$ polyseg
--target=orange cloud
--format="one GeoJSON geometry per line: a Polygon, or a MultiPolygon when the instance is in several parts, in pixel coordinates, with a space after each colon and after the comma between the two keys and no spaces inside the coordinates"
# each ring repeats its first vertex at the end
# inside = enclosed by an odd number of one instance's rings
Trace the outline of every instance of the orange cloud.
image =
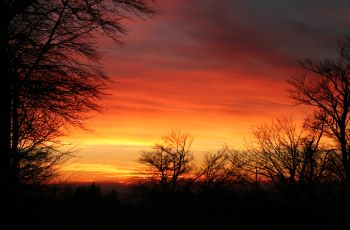
{"type": "Polygon", "coordinates": [[[101,40],[100,46],[104,52],[103,65],[114,83],[109,85],[108,94],[101,103],[104,112],[96,115],[88,121],[87,127],[93,131],[74,131],[66,138],[66,142],[76,145],[81,149],[77,164],[68,167],[79,166],[76,170],[80,172],[79,180],[119,180],[123,177],[131,177],[140,151],[147,148],[173,129],[179,129],[191,133],[194,137],[193,149],[199,155],[205,151],[219,148],[224,142],[235,148],[243,148],[246,140],[250,135],[252,126],[267,122],[281,115],[292,116],[297,120],[301,120],[307,111],[303,108],[293,106],[288,96],[286,80],[298,71],[297,59],[311,56],[322,57],[332,54],[335,38],[348,31],[349,23],[336,15],[324,13],[333,11],[348,12],[350,4],[344,3],[325,5],[326,11],[313,7],[316,1],[295,4],[291,2],[263,1],[230,1],[190,0],[172,1],[158,1],[160,14],[150,21],[128,23],[129,35],[124,39],[125,44],[119,47],[109,41],[101,40]]]}

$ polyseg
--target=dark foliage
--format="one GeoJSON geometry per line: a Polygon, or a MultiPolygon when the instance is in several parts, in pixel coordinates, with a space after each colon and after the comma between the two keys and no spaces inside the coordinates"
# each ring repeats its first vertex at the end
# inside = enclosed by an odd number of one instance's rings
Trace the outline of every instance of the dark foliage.
{"type": "Polygon", "coordinates": [[[338,44],[339,49],[338,54],[335,58],[330,58],[319,61],[315,61],[310,59],[306,59],[300,62],[301,67],[306,71],[302,74],[298,75],[289,80],[291,97],[298,103],[310,106],[315,109],[313,116],[309,117],[317,124],[323,124],[323,130],[334,143],[338,149],[334,155],[338,158],[342,165],[342,172],[344,180],[350,185],[350,158],[349,143],[350,99],[350,78],[349,74],[350,66],[350,36],[345,36],[338,44]]]}
{"type": "Polygon", "coordinates": [[[2,63],[0,70],[0,90],[3,95],[0,99],[1,112],[0,117],[0,180],[8,184],[9,189],[19,183],[45,183],[57,174],[56,167],[70,157],[70,152],[62,148],[57,139],[64,134],[64,130],[70,125],[81,127],[83,121],[87,116],[87,112],[98,110],[97,101],[100,97],[107,79],[99,64],[100,53],[96,44],[97,37],[105,36],[117,42],[126,31],[122,23],[123,19],[133,16],[139,17],[152,15],[154,12],[145,0],[112,1],[96,0],[79,1],[59,0],[10,0],[0,2],[0,12],[1,16],[0,25],[0,52],[2,63]]]}
{"type": "MultiPolygon", "coordinates": [[[[6,213],[6,220],[1,222],[4,227],[7,222],[11,222],[14,229],[126,229],[166,229],[221,228],[225,227],[234,228],[297,228],[301,226],[309,228],[329,228],[333,229],[345,224],[348,211],[350,211],[344,204],[344,196],[335,193],[324,195],[317,204],[310,206],[303,204],[295,204],[285,203],[277,197],[266,196],[254,189],[244,188],[237,190],[213,190],[209,193],[196,192],[189,190],[164,195],[158,192],[152,194],[138,193],[132,196],[132,202],[118,199],[118,194],[114,190],[102,192],[99,185],[92,184],[88,186],[68,187],[63,188],[47,187],[43,190],[32,190],[31,193],[27,193],[12,207],[16,214],[6,213]]],[[[267,189],[265,193],[271,193],[267,189]]]]}

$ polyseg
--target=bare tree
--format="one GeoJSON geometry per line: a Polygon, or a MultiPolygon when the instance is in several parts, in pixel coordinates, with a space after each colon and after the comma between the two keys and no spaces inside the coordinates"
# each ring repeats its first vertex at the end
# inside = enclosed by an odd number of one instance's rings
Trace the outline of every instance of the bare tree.
{"type": "Polygon", "coordinates": [[[273,122],[271,126],[263,125],[254,129],[254,134],[255,138],[247,153],[247,157],[245,169],[249,171],[253,175],[260,175],[260,179],[266,182],[270,181],[286,198],[295,198],[295,196],[308,191],[312,194],[318,185],[330,174],[333,174],[329,170],[333,168],[333,162],[331,157],[334,149],[323,148],[320,142],[322,134],[319,129],[314,132],[309,132],[303,128],[298,128],[291,119],[281,118],[273,122]]]}
{"type": "MultiPolygon", "coordinates": [[[[45,150],[54,148],[53,140],[62,134],[63,127],[70,125],[81,125],[86,113],[99,108],[96,103],[99,98],[107,78],[102,71],[98,61],[100,56],[96,44],[96,38],[102,34],[118,42],[125,29],[122,24],[122,20],[133,15],[141,16],[150,15],[154,12],[144,0],[110,1],[96,0],[80,1],[58,0],[53,1],[43,0],[12,0],[0,2],[2,19],[0,23],[1,34],[0,49],[3,64],[0,69],[2,76],[0,84],[4,96],[0,100],[2,110],[0,119],[1,139],[0,143],[1,179],[6,183],[16,183],[20,174],[19,170],[23,170],[21,160],[28,159],[19,155],[28,155],[30,149],[41,153],[45,150]]],[[[53,151],[44,151],[48,153],[59,152],[53,151]]]]}
{"type": "Polygon", "coordinates": [[[60,143],[59,139],[63,134],[60,127],[63,123],[51,116],[39,115],[37,109],[23,107],[18,108],[18,142],[17,149],[18,153],[17,158],[17,168],[15,178],[21,184],[44,184],[54,178],[58,174],[60,165],[71,158],[73,151],[69,149],[60,143]]]}
{"type": "Polygon", "coordinates": [[[350,37],[346,36],[343,40],[338,43],[339,51],[338,56],[332,59],[327,59],[318,62],[307,59],[300,62],[301,67],[306,70],[305,74],[293,77],[289,81],[291,88],[291,97],[298,102],[316,108],[313,119],[324,122],[325,133],[334,140],[340,150],[344,176],[348,185],[350,185],[350,170],[349,129],[350,91],[350,37]]]}
{"type": "Polygon", "coordinates": [[[147,166],[146,171],[148,178],[147,179],[157,184],[162,192],[174,192],[180,184],[184,181],[187,174],[191,171],[192,167],[191,162],[192,164],[193,157],[192,153],[190,149],[193,139],[189,134],[183,134],[179,131],[174,131],[168,136],[164,136],[162,139],[162,143],[156,144],[153,146],[151,151],[146,151],[142,152],[139,161],[146,166],[147,166]]]}
{"type": "Polygon", "coordinates": [[[231,150],[228,145],[224,145],[223,148],[213,153],[207,153],[204,158],[204,163],[199,173],[199,182],[202,188],[206,190],[229,189],[233,185],[238,184],[242,184],[246,179],[242,168],[244,164],[241,157],[241,153],[237,151],[231,150]]]}

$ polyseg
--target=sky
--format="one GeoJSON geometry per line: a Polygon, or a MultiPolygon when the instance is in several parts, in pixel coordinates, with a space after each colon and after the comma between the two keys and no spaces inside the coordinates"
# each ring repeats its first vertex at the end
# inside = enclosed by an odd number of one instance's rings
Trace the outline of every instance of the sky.
{"type": "Polygon", "coordinates": [[[192,148],[196,159],[200,159],[204,153],[217,150],[225,143],[236,149],[243,149],[251,137],[252,128],[282,116],[293,117],[297,122],[302,120],[310,110],[297,106],[289,97],[287,79],[302,71],[297,62],[307,57],[316,60],[335,57],[337,51],[337,41],[349,32],[350,24],[349,16],[350,1],[312,0],[305,1],[299,0],[220,0],[157,0],[153,6],[160,12],[151,19],[140,19],[134,18],[123,21],[129,33],[122,38],[122,44],[117,44],[104,38],[99,40],[98,44],[103,53],[101,63],[106,73],[112,80],[100,104],[102,111],[86,121],[87,130],[71,130],[65,141],[72,148],[76,150],[76,156],[67,164],[62,167],[63,177],[73,181],[103,181],[127,183],[136,178],[141,166],[137,162],[141,151],[150,149],[151,145],[160,141],[161,137],[168,134],[173,130],[179,130],[194,137],[192,148]]]}

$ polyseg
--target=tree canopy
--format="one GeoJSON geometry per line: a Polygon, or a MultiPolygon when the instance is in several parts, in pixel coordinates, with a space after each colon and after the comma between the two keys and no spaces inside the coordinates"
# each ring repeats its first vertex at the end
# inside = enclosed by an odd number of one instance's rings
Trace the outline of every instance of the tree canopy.
{"type": "MultiPolygon", "coordinates": [[[[108,80],[99,63],[100,54],[96,39],[102,35],[119,42],[122,35],[127,33],[122,21],[134,16],[138,17],[151,16],[154,12],[148,2],[143,0],[112,1],[96,0],[79,1],[61,0],[50,1],[46,0],[14,0],[0,2],[2,19],[0,23],[1,34],[0,51],[2,60],[0,86],[4,95],[0,100],[2,110],[0,120],[1,136],[0,140],[1,166],[1,178],[9,183],[17,183],[20,174],[24,173],[26,168],[30,168],[44,158],[47,166],[61,158],[51,158],[57,151],[57,137],[61,136],[63,128],[69,125],[81,125],[88,111],[99,109],[97,103],[108,80]]],[[[43,170],[34,170],[39,173],[43,170]]]]}

